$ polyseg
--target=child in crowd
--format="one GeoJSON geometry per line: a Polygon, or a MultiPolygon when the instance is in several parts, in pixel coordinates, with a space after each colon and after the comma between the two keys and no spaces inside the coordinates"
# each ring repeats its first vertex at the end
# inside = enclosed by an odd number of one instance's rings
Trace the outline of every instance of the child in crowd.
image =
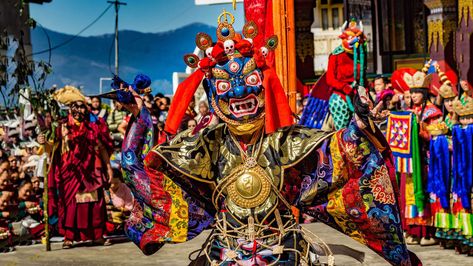
{"type": "Polygon", "coordinates": [[[41,213],[40,202],[34,196],[32,184],[29,180],[24,180],[18,185],[17,196],[14,203],[17,204],[17,211],[14,216],[10,216],[12,232],[14,236],[14,242],[21,244],[27,243],[28,244],[34,243],[34,240],[40,239],[44,231],[44,225],[41,224],[42,218],[41,213]]]}
{"type": "MultiPolygon", "coordinates": [[[[130,189],[123,183],[123,177],[120,168],[113,168],[113,175],[110,188],[105,194],[105,198],[107,205],[108,220],[106,224],[107,232],[107,236],[116,235],[124,235],[123,226],[124,221],[128,216],[133,207],[133,196],[130,189]]],[[[111,245],[112,243],[111,238],[108,238],[105,243],[105,245],[111,245]]]]}
{"type": "Polygon", "coordinates": [[[0,195],[0,253],[10,252],[15,250],[12,240],[12,236],[11,232],[9,228],[9,220],[12,203],[13,193],[12,191],[1,190],[0,195]]]}

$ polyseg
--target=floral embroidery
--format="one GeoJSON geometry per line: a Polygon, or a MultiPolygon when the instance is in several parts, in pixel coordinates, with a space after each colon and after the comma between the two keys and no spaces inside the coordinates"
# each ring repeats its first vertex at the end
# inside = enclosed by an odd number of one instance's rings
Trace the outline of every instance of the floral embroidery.
{"type": "Polygon", "coordinates": [[[386,166],[382,165],[379,169],[376,169],[370,182],[369,186],[372,190],[373,195],[375,200],[380,202],[384,204],[395,204],[395,197],[393,187],[389,178],[388,172],[386,166]]]}

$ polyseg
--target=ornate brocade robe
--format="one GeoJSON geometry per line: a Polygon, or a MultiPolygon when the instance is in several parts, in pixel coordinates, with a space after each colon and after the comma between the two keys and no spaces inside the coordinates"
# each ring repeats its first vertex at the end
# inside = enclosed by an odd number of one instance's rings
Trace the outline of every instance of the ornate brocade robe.
{"type": "MultiPolygon", "coordinates": [[[[177,135],[170,143],[151,148],[152,142],[151,120],[147,111],[143,109],[123,143],[123,167],[125,171],[125,180],[135,194],[135,207],[126,227],[127,235],[147,254],[155,253],[164,243],[180,243],[191,239],[215,223],[226,221],[231,229],[242,228],[255,221],[268,224],[277,228],[282,223],[275,217],[281,214],[283,224],[293,224],[297,226],[300,214],[306,213],[337,229],[371,248],[393,265],[411,265],[410,256],[404,243],[397,201],[397,189],[389,150],[381,133],[367,135],[352,121],[348,128],[333,133],[296,126],[281,129],[262,138],[261,152],[257,158],[257,165],[264,171],[278,191],[271,190],[263,202],[254,207],[244,209],[232,196],[230,186],[225,190],[217,189],[243,162],[240,151],[229,135],[229,130],[224,123],[206,130],[201,134],[189,138],[187,131],[177,135]]],[[[233,261],[250,259],[256,254],[259,262],[270,262],[275,255],[257,242],[248,243],[235,237],[233,241],[242,244],[243,249],[233,261]]],[[[225,260],[224,252],[227,248],[220,237],[215,237],[208,247],[211,259],[225,260]]],[[[299,235],[295,234],[288,237],[282,237],[282,246],[290,248],[300,248],[292,238],[297,239],[299,235]]],[[[286,254],[282,257],[287,261],[297,261],[297,254],[286,254]]],[[[247,147],[247,154],[251,154],[258,144],[247,147]]],[[[258,191],[263,194],[264,185],[258,191]]]]}

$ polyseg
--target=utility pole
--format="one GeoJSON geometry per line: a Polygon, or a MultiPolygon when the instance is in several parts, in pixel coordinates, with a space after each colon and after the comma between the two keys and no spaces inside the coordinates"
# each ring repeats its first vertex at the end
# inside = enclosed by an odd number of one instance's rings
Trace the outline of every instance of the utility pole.
{"type": "Polygon", "coordinates": [[[118,75],[119,67],[119,61],[118,57],[119,53],[118,36],[118,16],[119,6],[122,5],[128,5],[124,2],[121,2],[117,0],[113,1],[107,1],[107,3],[114,4],[115,6],[115,75],[119,76],[118,75]]]}

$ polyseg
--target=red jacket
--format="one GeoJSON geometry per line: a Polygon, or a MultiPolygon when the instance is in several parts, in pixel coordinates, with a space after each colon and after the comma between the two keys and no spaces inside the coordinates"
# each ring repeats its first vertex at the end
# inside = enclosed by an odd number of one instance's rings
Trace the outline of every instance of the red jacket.
{"type": "Polygon", "coordinates": [[[351,94],[353,89],[349,86],[353,83],[354,79],[354,66],[353,55],[346,52],[342,52],[340,53],[332,53],[329,57],[328,67],[326,75],[327,83],[331,88],[332,93],[337,93],[345,99],[345,96],[351,94]]]}

